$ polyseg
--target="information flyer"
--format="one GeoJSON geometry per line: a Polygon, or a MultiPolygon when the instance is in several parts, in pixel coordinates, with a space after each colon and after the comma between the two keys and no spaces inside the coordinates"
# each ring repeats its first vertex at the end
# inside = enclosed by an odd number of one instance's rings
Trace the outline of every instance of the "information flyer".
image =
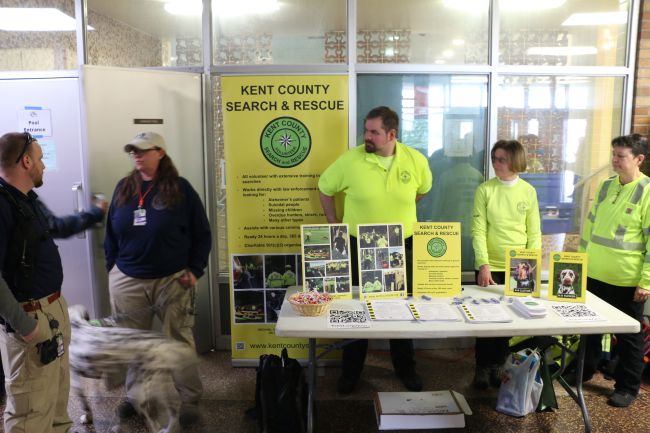
{"type": "Polygon", "coordinates": [[[548,299],[553,301],[574,302],[583,303],[586,301],[587,279],[586,271],[587,269],[587,254],[578,252],[551,252],[550,257],[548,299]]]}
{"type": "Polygon", "coordinates": [[[505,295],[510,296],[527,296],[540,297],[540,287],[541,261],[542,253],[541,249],[513,249],[506,249],[505,255],[506,263],[505,295]]]}
{"type": "Polygon", "coordinates": [[[228,245],[231,262],[231,327],[233,360],[258,360],[261,354],[278,353],[282,347],[289,347],[291,357],[306,358],[307,341],[276,337],[274,324],[288,286],[300,284],[301,225],[326,223],[319,201],[318,177],[334,160],[348,149],[348,75],[316,75],[311,76],[229,76],[221,78],[221,110],[223,114],[227,201],[228,245]]]}
{"type": "Polygon", "coordinates": [[[407,298],[407,291],[405,249],[402,224],[361,224],[357,225],[358,241],[358,259],[360,300],[399,298],[407,298]]]}
{"type": "Polygon", "coordinates": [[[427,222],[425,223],[415,223],[413,239],[413,295],[416,299],[422,295],[433,297],[452,297],[461,295],[461,224],[457,222],[427,222]]]}
{"type": "Polygon", "coordinates": [[[328,293],[335,299],[352,299],[349,229],[348,224],[324,224],[320,225],[301,225],[302,252],[303,290],[311,290],[328,293]]]}

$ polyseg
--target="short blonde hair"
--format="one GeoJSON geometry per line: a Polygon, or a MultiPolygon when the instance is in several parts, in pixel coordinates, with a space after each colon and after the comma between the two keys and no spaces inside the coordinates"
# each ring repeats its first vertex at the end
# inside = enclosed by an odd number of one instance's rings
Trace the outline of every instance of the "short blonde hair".
{"type": "Polygon", "coordinates": [[[494,158],[496,149],[503,149],[508,156],[508,167],[512,172],[519,173],[526,171],[527,165],[525,150],[519,141],[515,140],[498,140],[494,145],[491,151],[491,157],[494,158]]]}

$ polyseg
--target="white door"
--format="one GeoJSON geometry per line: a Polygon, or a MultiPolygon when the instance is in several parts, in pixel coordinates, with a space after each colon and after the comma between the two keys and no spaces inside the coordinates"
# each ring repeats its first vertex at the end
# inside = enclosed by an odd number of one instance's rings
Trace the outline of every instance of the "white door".
{"type": "MultiPolygon", "coordinates": [[[[83,92],[90,185],[93,192],[103,192],[110,201],[116,183],[132,169],[132,163],[123,149],[124,144],[139,132],[152,131],[160,133],[165,139],[168,153],[182,176],[188,179],[205,203],[205,175],[202,112],[202,78],[200,74],[152,70],[127,69],[111,67],[84,66],[81,75],[83,92]]],[[[195,330],[197,349],[202,352],[213,347],[210,286],[210,274],[206,272],[205,276],[199,280],[197,291],[197,314],[195,330]]],[[[100,288],[102,311],[108,314],[109,304],[106,273],[103,258],[103,231],[100,236],[94,233],[93,245],[97,275],[104,274],[95,282],[100,288]]]]}
{"type": "MultiPolygon", "coordinates": [[[[0,79],[0,135],[9,132],[20,132],[30,127],[43,149],[46,168],[44,176],[44,185],[36,190],[40,197],[55,214],[60,216],[72,214],[79,207],[84,208],[89,201],[90,196],[85,186],[80,128],[80,115],[79,82],[77,78],[54,78],[50,79],[0,79]]],[[[56,241],[62,259],[64,270],[63,292],[69,304],[84,304],[93,315],[96,310],[93,270],[89,237],[90,232],[99,230],[93,229],[74,237],[56,241]]]]}

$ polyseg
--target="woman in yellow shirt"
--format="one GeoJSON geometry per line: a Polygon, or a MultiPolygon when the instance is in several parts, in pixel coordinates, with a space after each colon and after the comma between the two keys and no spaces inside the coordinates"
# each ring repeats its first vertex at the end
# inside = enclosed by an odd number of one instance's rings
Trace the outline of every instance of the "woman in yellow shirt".
{"type": "MultiPolygon", "coordinates": [[[[524,148],[517,140],[498,140],[491,150],[491,160],[496,176],[478,186],[475,195],[472,223],[472,242],[475,254],[476,284],[482,287],[505,283],[505,248],[541,248],[541,231],[539,209],[536,191],[531,185],[517,175],[526,170],[526,158],[524,148]]],[[[475,351],[476,367],[473,385],[479,389],[485,389],[490,385],[497,387],[500,383],[500,369],[508,352],[508,337],[477,338],[475,351]]]]}

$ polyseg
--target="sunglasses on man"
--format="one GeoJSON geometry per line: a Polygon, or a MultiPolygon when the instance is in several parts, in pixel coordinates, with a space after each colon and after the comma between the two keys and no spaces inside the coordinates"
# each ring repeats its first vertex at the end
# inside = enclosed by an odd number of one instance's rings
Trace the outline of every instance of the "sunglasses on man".
{"type": "Polygon", "coordinates": [[[29,132],[24,132],[23,134],[25,137],[25,142],[23,146],[22,150],[15,162],[16,164],[19,163],[22,158],[25,154],[29,146],[32,142],[37,141],[37,139],[32,136],[29,132]]]}

